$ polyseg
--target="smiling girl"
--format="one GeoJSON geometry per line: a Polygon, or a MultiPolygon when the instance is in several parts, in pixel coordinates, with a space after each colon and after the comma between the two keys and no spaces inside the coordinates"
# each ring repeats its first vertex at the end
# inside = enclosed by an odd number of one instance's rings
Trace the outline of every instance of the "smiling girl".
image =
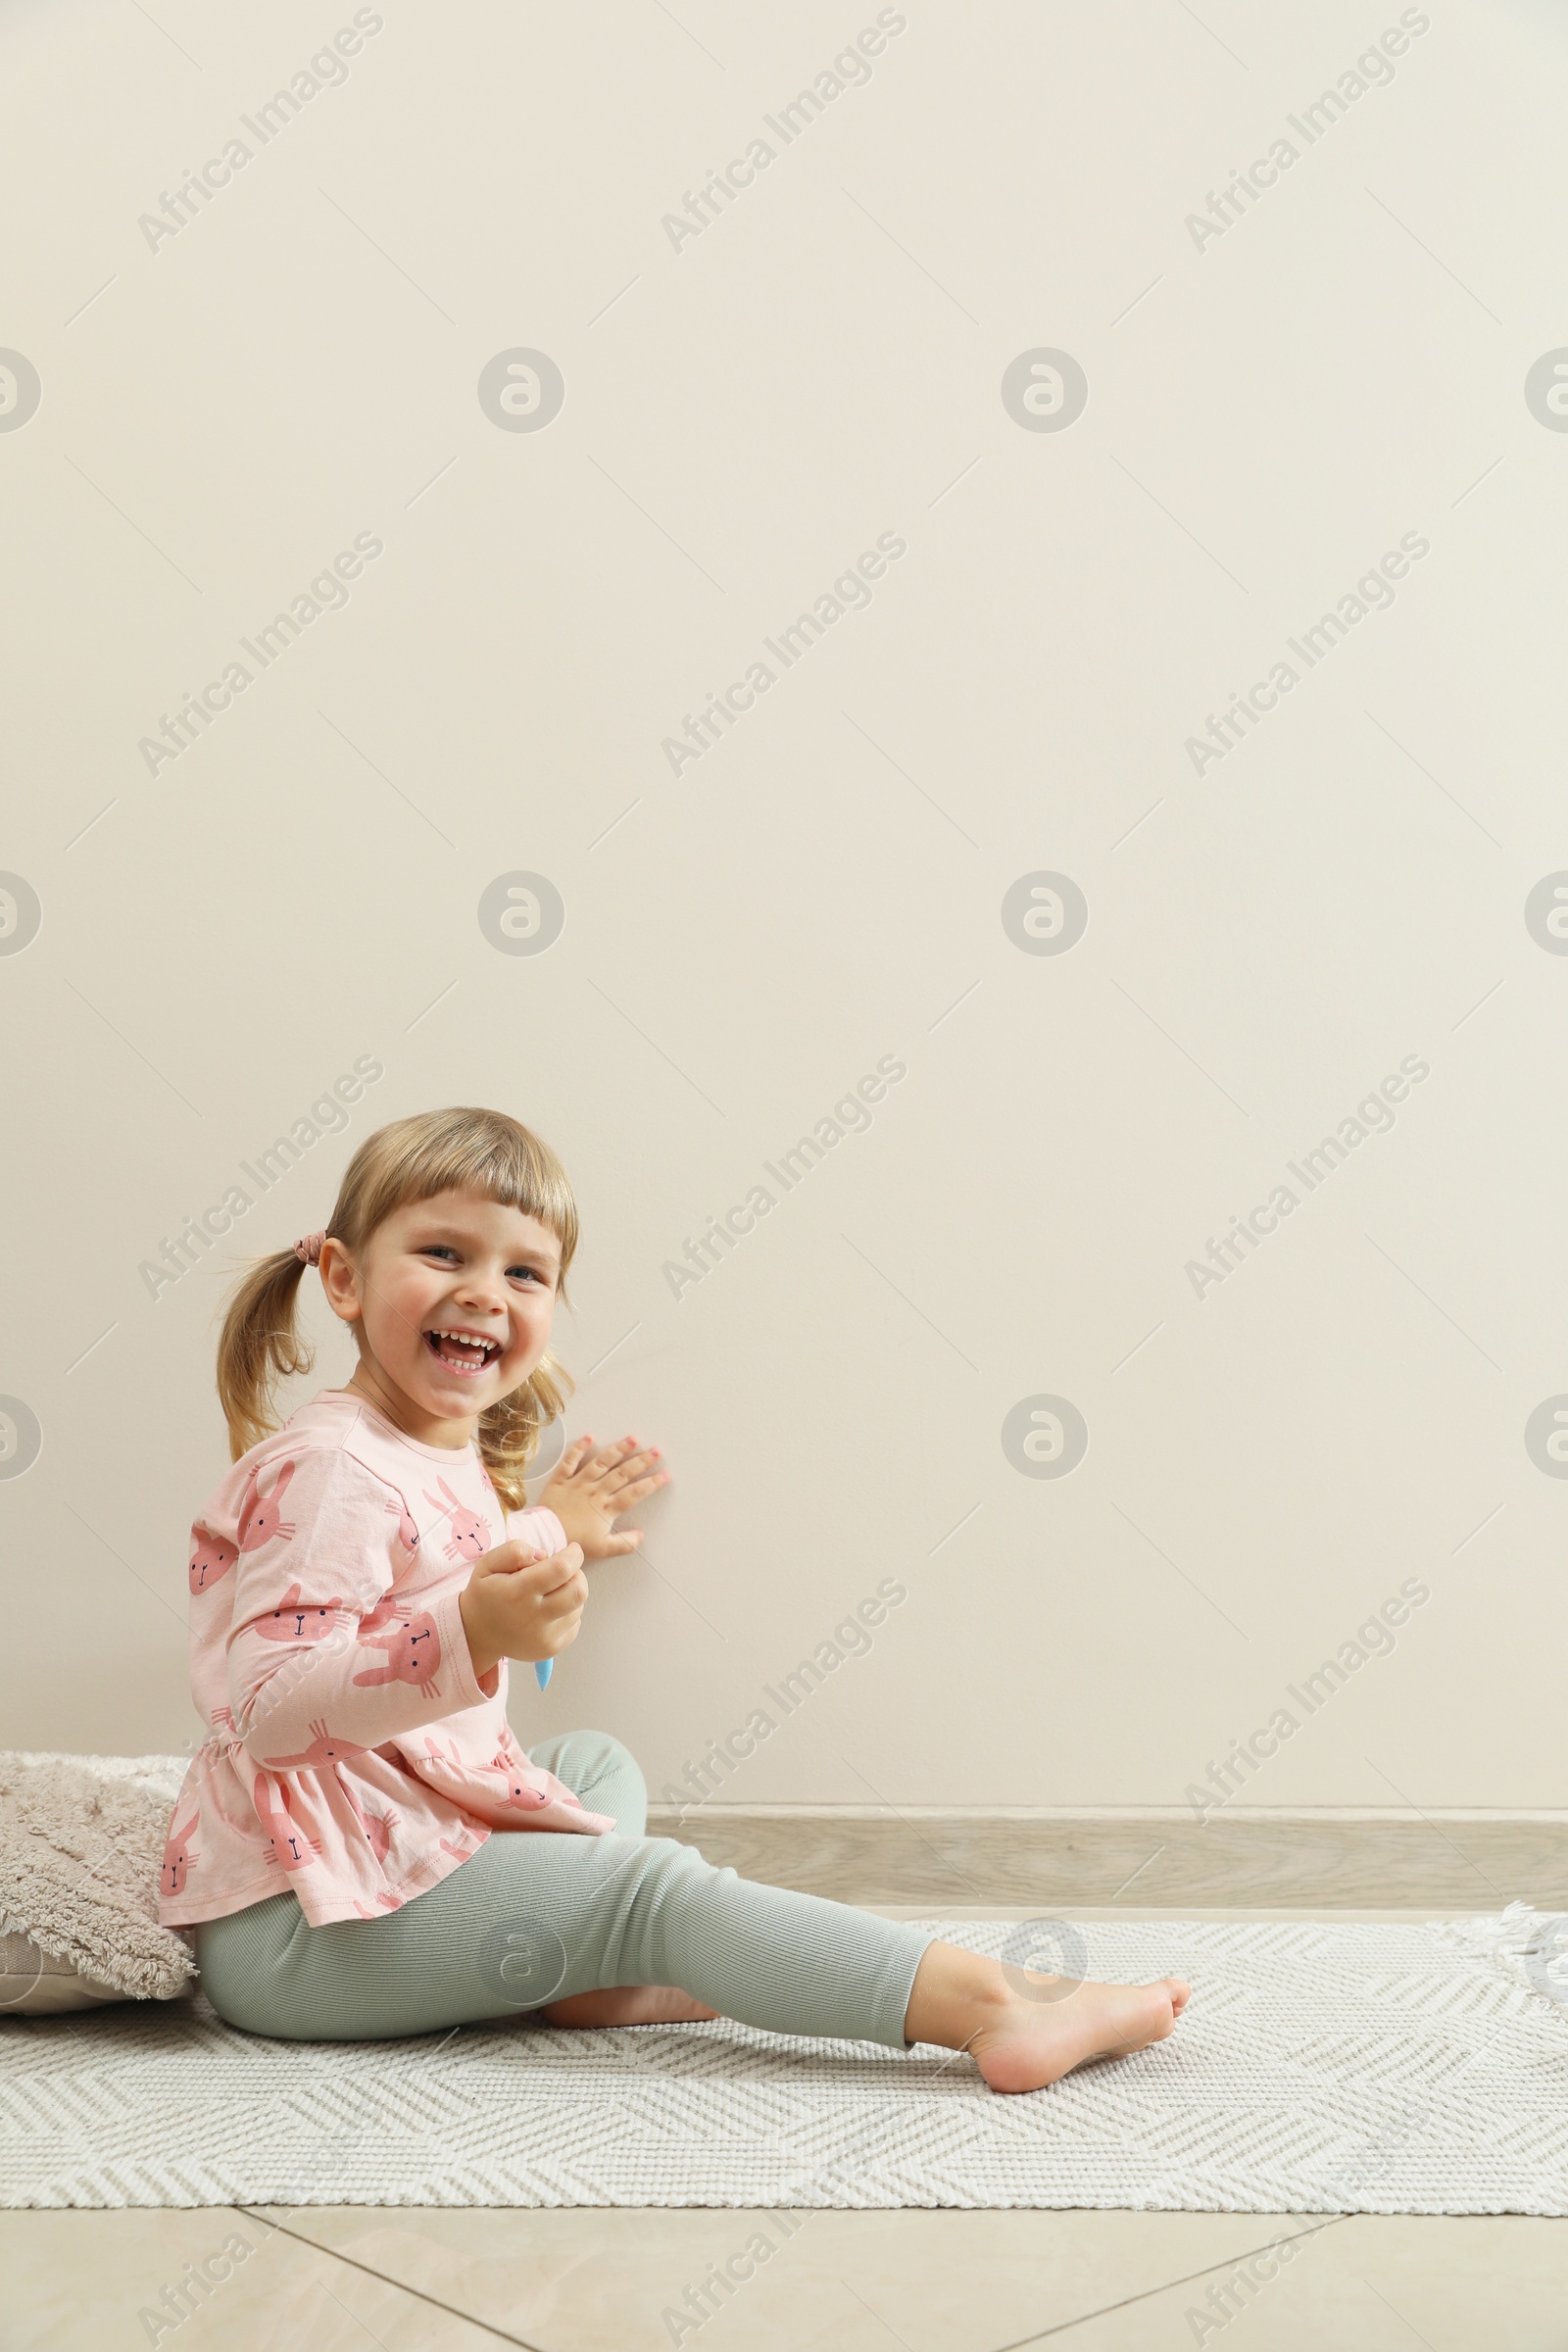
{"type": "Polygon", "coordinates": [[[211,1735],[193,1759],[172,1817],[162,1878],[161,1922],[193,1930],[206,1994],[231,2025],[290,2039],[392,2036],[536,2010],[561,2027],[732,2019],[780,2032],[969,2048],[994,2089],[1036,2089],[1093,2055],[1142,2046],[1168,2034],[1188,1988],[1174,1980],[1132,1988],[1044,1980],[934,1939],[924,1928],[736,1877],[678,1840],[645,1838],[646,1787],[633,1757],[610,1735],[579,1731],[522,1749],[507,1721],[508,1660],[553,1660],[576,1639],[588,1591],[583,1563],[635,1552],[641,1534],[614,1522],[667,1481],[656,1448],[576,1439],[530,1508],[523,1482],[543,1425],[560,1416],[568,1382],[550,1351],[552,1327],[579,1233],[565,1171],[545,1144],[505,1113],[460,1107],[396,1120],[358,1147],[325,1229],[257,1262],[237,1287],[221,1335],[217,1377],[234,1462],[191,1529],[192,1690],[211,1735]],[[309,1264],[358,1346],[357,1369],[275,1427],[271,1386],[313,1362],[294,1325],[298,1286],[309,1264]]]}

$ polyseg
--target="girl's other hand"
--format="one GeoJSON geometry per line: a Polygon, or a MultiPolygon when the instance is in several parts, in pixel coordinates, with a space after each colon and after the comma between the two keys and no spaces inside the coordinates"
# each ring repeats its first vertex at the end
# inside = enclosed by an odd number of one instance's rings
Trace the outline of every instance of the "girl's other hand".
{"type": "Polygon", "coordinates": [[[539,1500],[558,1515],[569,1541],[577,1544],[588,1561],[633,1552],[642,1541],[642,1530],[614,1531],[613,1521],[670,1481],[668,1472],[652,1467],[661,1459],[658,1447],[642,1448],[631,1435],[596,1453],[592,1437],[586,1434],[568,1446],[539,1500]]]}

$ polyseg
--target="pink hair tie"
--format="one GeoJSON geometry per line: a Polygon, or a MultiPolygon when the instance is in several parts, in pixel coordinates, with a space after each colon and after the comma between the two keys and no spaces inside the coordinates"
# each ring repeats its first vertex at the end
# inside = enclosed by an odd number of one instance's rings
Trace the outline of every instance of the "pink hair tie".
{"type": "Polygon", "coordinates": [[[295,1254],[304,1265],[313,1266],[318,1263],[322,1245],[326,1237],[325,1230],[298,1239],[294,1246],[295,1254]]]}

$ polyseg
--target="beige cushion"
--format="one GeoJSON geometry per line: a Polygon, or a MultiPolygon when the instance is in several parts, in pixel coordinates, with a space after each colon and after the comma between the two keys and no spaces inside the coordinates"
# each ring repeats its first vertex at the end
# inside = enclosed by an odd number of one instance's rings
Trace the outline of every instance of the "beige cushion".
{"type": "Polygon", "coordinates": [[[133,1997],[79,1973],[71,1961],[45,1954],[24,1934],[0,1935],[0,2016],[44,2016],[94,2007],[133,1997]]]}
{"type": "Polygon", "coordinates": [[[172,1809],[189,1759],[175,1755],[117,1758],[24,1751],[0,1751],[0,2019],[69,2014],[130,1998],[169,1999],[189,1991],[195,1973],[193,1937],[158,1924],[159,1882],[172,1809]]]}

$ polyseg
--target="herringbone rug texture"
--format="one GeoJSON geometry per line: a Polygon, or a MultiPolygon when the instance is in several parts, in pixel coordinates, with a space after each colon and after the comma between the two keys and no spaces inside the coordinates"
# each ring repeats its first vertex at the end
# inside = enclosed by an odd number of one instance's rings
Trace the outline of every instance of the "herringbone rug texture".
{"type": "MultiPolygon", "coordinates": [[[[1129,1982],[1176,1972],[1195,1985],[1189,2013],[1169,2041],[1021,2097],[990,2094],[965,2056],[775,2035],[728,2024],[574,2033],[519,2022],[380,2043],[307,2045],[257,2039],[225,2029],[200,1997],[0,2026],[0,2205],[13,2206],[387,2205],[1048,2208],[1568,2215],[1568,2015],[1539,1963],[1519,1955],[1543,1940],[1522,1913],[1527,1928],[1492,1937],[1472,1925],[1080,1923],[1090,1973],[1129,1982]]],[[[1017,1952],[1017,1930],[968,1921],[938,1932],[975,1949],[1017,1952]]]]}

